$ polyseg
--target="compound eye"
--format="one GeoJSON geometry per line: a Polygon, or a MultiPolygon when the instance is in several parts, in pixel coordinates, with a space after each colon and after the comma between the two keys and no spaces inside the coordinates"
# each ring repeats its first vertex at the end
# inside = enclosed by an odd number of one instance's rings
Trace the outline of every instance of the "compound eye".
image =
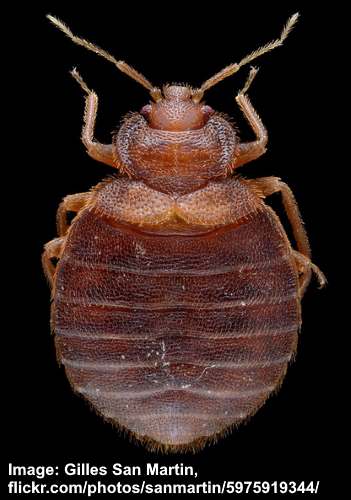
{"type": "Polygon", "coordinates": [[[151,104],[143,106],[143,107],[140,112],[140,114],[146,118],[149,118],[150,112],[151,114],[152,106],[150,105],[151,104]]]}
{"type": "Polygon", "coordinates": [[[202,112],[209,117],[210,116],[214,113],[214,111],[211,107],[207,105],[203,105],[201,108],[202,112]]]}

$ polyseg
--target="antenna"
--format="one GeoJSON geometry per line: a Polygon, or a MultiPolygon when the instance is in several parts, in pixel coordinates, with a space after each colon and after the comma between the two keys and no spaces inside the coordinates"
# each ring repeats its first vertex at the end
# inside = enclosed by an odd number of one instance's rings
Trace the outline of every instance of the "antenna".
{"type": "Polygon", "coordinates": [[[155,87],[139,72],[125,62],[120,60],[116,60],[111,54],[90,42],[82,38],[75,36],[69,28],[59,19],[51,15],[47,15],[47,17],[50,21],[76,44],[82,46],[91,51],[113,63],[120,71],[126,74],[143,86],[149,91],[153,99],[157,101],[162,98],[160,89],[155,87]]]}
{"type": "Polygon", "coordinates": [[[205,91],[212,87],[221,81],[237,72],[240,68],[262,55],[282,45],[285,40],[296,23],[300,14],[295,12],[288,20],[281,33],[279,38],[268,43],[254,51],[245,57],[238,63],[234,63],[226,67],[204,82],[199,89],[194,90],[192,98],[194,102],[200,102],[203,96],[205,91]]]}

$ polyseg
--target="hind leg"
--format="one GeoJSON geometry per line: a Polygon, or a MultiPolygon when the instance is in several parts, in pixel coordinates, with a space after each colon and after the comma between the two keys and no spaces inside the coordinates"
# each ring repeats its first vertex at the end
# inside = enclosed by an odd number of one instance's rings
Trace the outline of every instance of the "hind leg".
{"type": "Polygon", "coordinates": [[[56,267],[51,260],[54,258],[58,259],[61,257],[65,242],[66,239],[64,237],[60,237],[52,240],[45,244],[44,249],[42,256],[42,263],[45,274],[48,280],[51,287],[52,287],[55,275],[56,267]]]}

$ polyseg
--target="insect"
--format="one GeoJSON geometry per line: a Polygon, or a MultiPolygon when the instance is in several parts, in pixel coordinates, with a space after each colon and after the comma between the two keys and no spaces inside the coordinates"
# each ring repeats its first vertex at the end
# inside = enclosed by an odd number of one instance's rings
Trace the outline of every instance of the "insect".
{"type": "Polygon", "coordinates": [[[298,19],[296,13],[288,21],[279,38],[251,53],[238,63],[229,65],[197,88],[171,84],[158,89],[133,68],[88,41],[76,36],[58,18],[47,17],[74,42],[107,59],[149,91],[152,101],[137,112],[128,114],[110,144],[101,144],[93,137],[99,99],[74,68],[72,75],[86,94],[82,141],[91,157],[116,169],[117,175],[101,182],[89,191],[65,197],[57,210],[58,237],[44,245],[43,266],[52,288],[52,323],[58,360],[64,367],[72,388],[86,399],[102,417],[127,430],[146,446],[163,450],[197,449],[253,415],[280,385],[295,351],[301,321],[300,302],[314,271],[322,287],[326,277],[311,261],[309,243],[295,199],[289,187],[277,177],[246,179],[237,173],[238,167],[258,158],[266,151],[268,133],[246,94],[258,70],[252,67],[245,85],[235,99],[255,135],[255,141],[241,142],[231,122],[202,101],[204,92],[261,55],[281,45],[298,19]],[[296,249],[292,247],[277,215],[265,202],[265,198],[276,192],[281,193],[283,204],[292,228],[296,249]],[[77,213],[70,225],[67,219],[67,212],[77,213]]]}

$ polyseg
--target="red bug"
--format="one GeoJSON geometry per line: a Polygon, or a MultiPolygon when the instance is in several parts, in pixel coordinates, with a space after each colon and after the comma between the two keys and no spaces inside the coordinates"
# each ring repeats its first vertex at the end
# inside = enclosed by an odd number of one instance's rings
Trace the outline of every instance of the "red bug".
{"type": "Polygon", "coordinates": [[[296,13],[288,21],[280,37],[219,72],[197,89],[186,86],[168,85],[158,89],[131,67],[86,40],[76,37],[62,22],[51,16],[50,20],[75,42],[111,61],[121,70],[148,89],[153,100],[138,113],[128,114],[110,146],[94,140],[94,126],[98,102],[97,95],[88,88],[76,70],[71,73],[87,94],[82,139],[89,155],[95,159],[118,169],[118,175],[102,182],[88,192],[67,196],[60,205],[57,216],[59,237],[46,244],[43,259],[44,270],[53,288],[52,322],[58,359],[64,366],[73,389],[87,399],[100,415],[125,429],[149,446],[170,450],[197,448],[255,413],[271,393],[279,387],[296,347],[301,318],[300,302],[314,270],[322,286],[325,282],[324,274],[311,262],[309,244],[293,194],[287,185],[275,176],[252,180],[244,179],[235,172],[238,167],[261,156],[266,150],[267,132],[246,94],[257,70],[253,67],[244,88],[235,99],[257,137],[253,142],[240,142],[231,123],[202,102],[204,92],[254,59],[282,44],[297,19],[296,13]],[[265,197],[280,191],[298,249],[293,249],[277,216],[264,202],[265,197]],[[67,211],[77,212],[70,226],[67,222],[67,211]]]}

